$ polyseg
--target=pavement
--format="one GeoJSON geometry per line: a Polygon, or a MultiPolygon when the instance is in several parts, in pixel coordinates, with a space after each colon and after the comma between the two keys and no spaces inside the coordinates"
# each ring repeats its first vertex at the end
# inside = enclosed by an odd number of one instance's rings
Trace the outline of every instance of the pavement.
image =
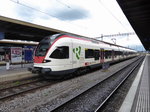
{"type": "Polygon", "coordinates": [[[33,66],[33,63],[28,63],[30,64],[24,64],[10,65],[10,69],[8,70],[6,69],[6,65],[4,66],[0,66],[0,83],[3,82],[15,80],[19,80],[25,78],[37,76],[37,74],[33,74],[27,70],[29,66],[30,67],[33,66]]]}
{"type": "Polygon", "coordinates": [[[150,55],[146,55],[146,56],[142,64],[134,81],[132,84],[130,89],[122,105],[119,110],[119,112],[150,112],[150,97],[149,99],[150,91],[149,81],[150,77],[149,78],[150,70],[150,55]]]}

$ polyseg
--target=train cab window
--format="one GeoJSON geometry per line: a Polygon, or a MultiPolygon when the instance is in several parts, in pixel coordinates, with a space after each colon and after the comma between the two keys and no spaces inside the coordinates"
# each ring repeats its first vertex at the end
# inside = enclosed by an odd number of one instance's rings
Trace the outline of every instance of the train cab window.
{"type": "Polygon", "coordinates": [[[69,58],[69,47],[67,46],[60,46],[62,47],[57,47],[52,53],[50,56],[50,58],[59,59],[65,59],[69,58]]]}
{"type": "Polygon", "coordinates": [[[49,46],[49,44],[47,43],[40,43],[37,48],[35,54],[35,56],[45,56],[48,50],[49,46]]]}

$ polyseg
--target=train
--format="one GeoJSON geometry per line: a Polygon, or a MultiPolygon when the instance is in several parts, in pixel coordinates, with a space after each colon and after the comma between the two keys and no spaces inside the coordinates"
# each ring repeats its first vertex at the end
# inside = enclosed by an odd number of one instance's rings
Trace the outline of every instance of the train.
{"type": "Polygon", "coordinates": [[[105,42],[91,38],[82,37],[68,34],[53,34],[55,35],[48,36],[42,39],[39,43],[35,51],[34,56],[34,62],[33,67],[28,70],[34,72],[32,73],[37,73],[47,78],[50,77],[59,77],[64,76],[70,74],[76,74],[83,71],[87,71],[87,70],[96,68],[102,66],[102,64],[106,63],[110,63],[130,58],[137,56],[137,51],[128,48],[113,44],[105,42]]]}

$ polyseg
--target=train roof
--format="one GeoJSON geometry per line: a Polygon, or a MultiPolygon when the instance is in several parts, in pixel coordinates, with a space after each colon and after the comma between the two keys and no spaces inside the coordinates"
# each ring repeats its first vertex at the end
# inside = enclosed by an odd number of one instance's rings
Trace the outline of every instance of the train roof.
{"type": "Polygon", "coordinates": [[[92,38],[80,36],[70,34],[64,33],[60,33],[60,35],[66,35],[73,36],[79,38],[79,37],[85,39],[89,40],[94,43],[99,42],[112,46],[123,48],[124,50],[128,50],[127,49],[131,51],[136,51],[136,50],[122,46],[114,44],[107,42],[99,40],[92,38]]]}

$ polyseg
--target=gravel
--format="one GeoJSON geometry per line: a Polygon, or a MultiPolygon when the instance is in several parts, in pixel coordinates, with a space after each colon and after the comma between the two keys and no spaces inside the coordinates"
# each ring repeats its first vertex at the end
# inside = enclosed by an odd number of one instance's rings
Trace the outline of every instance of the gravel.
{"type": "MultiPolygon", "coordinates": [[[[97,108],[99,105],[100,104],[105,100],[110,93],[110,92],[114,90],[114,86],[115,88],[122,80],[126,76],[126,72],[122,72],[124,73],[118,73],[112,77],[106,80],[101,83],[100,83],[93,88],[92,88],[89,90],[85,92],[83,93],[85,94],[78,95],[80,96],[74,99],[62,106],[55,110],[54,112],[94,112],[97,108]]],[[[118,99],[118,101],[116,102],[118,102],[122,99],[118,99]]],[[[110,105],[110,107],[109,110],[111,107],[110,105]]],[[[115,109],[114,107],[113,109],[115,109]]]]}
{"type": "Polygon", "coordinates": [[[5,101],[4,102],[0,101],[0,112],[17,112],[21,111],[24,112],[28,112],[32,111],[33,112],[37,111],[42,112],[48,112],[52,110],[65,102],[66,102],[71,99],[75,96],[79,95],[79,94],[88,89],[94,85],[98,83],[104,79],[109,76],[117,70],[121,69],[121,68],[135,60],[135,58],[112,66],[106,71],[99,70],[95,72],[68,80],[63,81],[56,84],[52,85],[47,88],[38,90],[33,93],[29,93],[25,95],[21,96],[19,96],[16,98],[5,101]]]}

